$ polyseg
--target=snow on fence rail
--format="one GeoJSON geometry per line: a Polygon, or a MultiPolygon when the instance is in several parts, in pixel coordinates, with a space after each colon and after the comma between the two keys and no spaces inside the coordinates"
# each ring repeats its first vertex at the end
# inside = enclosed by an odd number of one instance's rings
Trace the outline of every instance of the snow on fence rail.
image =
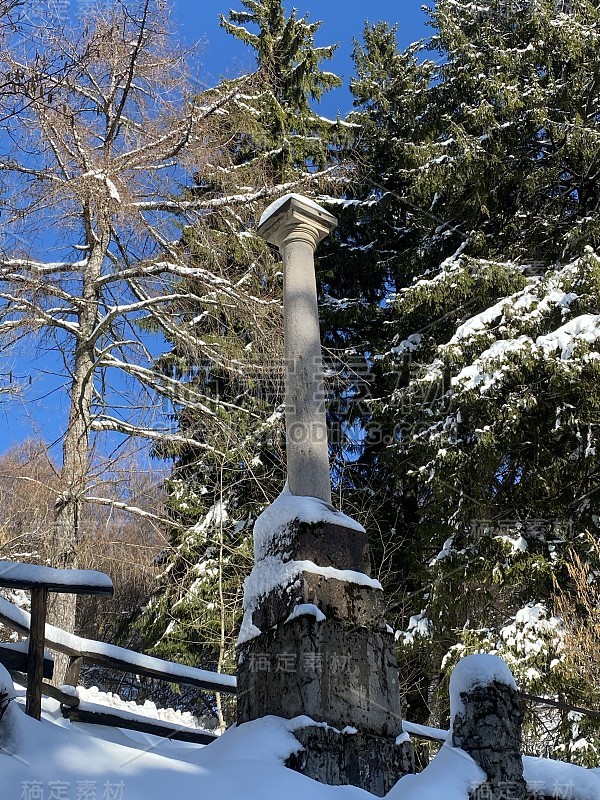
{"type": "Polygon", "coordinates": [[[404,733],[412,737],[441,743],[445,742],[449,734],[448,730],[441,729],[410,722],[405,719],[402,723],[402,728],[404,733]]]}
{"type": "MultiPolygon", "coordinates": [[[[129,672],[174,683],[189,685],[217,692],[235,694],[237,689],[235,676],[217,673],[149,656],[117,646],[86,639],[67,632],[52,625],[46,624],[45,631],[45,642],[47,647],[85,662],[125,672],[129,672]]],[[[26,636],[29,636],[30,615],[3,598],[0,598],[0,621],[12,629],[26,636]]]]}
{"type": "Polygon", "coordinates": [[[113,585],[109,576],[104,573],[94,570],[59,569],[42,565],[0,560],[0,585],[7,588],[30,589],[28,590],[43,589],[53,592],[92,595],[113,595],[113,585]]]}
{"type": "Polygon", "coordinates": [[[0,586],[10,588],[30,590],[31,596],[31,611],[28,628],[28,647],[25,665],[28,677],[26,701],[26,713],[37,719],[41,718],[42,688],[44,669],[45,625],[49,592],[81,595],[97,595],[112,596],[114,589],[110,577],[100,571],[57,569],[48,566],[8,561],[0,561],[0,586]]]}
{"type": "MultiPolygon", "coordinates": [[[[538,705],[543,705],[577,713],[595,719],[600,719],[600,711],[594,710],[572,705],[552,698],[545,698],[529,694],[525,692],[519,691],[520,698],[538,705]]],[[[449,734],[448,730],[423,725],[404,720],[402,724],[403,732],[414,738],[443,743],[445,742],[449,734]]]]}
{"type": "MultiPolygon", "coordinates": [[[[145,655],[120,647],[79,637],[47,623],[43,629],[44,646],[70,656],[71,662],[65,682],[73,684],[73,691],[67,693],[67,685],[61,690],[42,682],[42,676],[38,675],[40,699],[42,691],[60,702],[63,715],[74,722],[84,722],[136,730],[177,740],[207,744],[216,738],[215,734],[207,731],[140,715],[133,710],[99,706],[78,698],[76,686],[81,666],[84,662],[123,672],[128,672],[169,682],[189,685],[216,692],[236,694],[236,678],[145,655]]],[[[0,623],[28,637],[31,633],[31,614],[0,597],[0,623]]],[[[8,647],[7,654],[0,647],[0,662],[6,654],[12,659],[13,675],[28,688],[28,697],[33,679],[30,674],[26,655],[19,661],[14,659],[20,655],[18,647],[8,647]]]]}

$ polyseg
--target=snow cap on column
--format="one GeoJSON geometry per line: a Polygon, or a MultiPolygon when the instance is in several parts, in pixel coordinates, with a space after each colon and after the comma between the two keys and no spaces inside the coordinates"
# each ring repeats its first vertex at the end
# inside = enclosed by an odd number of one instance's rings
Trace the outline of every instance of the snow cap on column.
{"type": "Polygon", "coordinates": [[[337,226],[337,219],[313,200],[296,193],[290,193],[276,200],[267,207],[259,219],[258,233],[270,243],[279,246],[284,235],[285,219],[289,217],[289,222],[297,224],[301,221],[307,222],[314,232],[314,247],[337,226]]]}
{"type": "Polygon", "coordinates": [[[517,691],[517,686],[513,674],[505,662],[497,656],[486,654],[474,654],[464,658],[455,666],[450,679],[450,701],[451,727],[453,727],[455,717],[464,711],[464,703],[462,695],[467,694],[474,688],[482,687],[495,683],[506,685],[517,691]]]}

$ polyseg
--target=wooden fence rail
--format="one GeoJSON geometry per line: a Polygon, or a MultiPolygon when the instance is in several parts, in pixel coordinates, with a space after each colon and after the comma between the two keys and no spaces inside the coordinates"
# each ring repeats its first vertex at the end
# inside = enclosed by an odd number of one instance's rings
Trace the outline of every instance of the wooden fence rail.
{"type": "MultiPolygon", "coordinates": [[[[130,673],[182,685],[188,685],[215,692],[236,694],[236,677],[195,668],[138,653],[124,648],[78,637],[47,623],[42,629],[44,647],[70,656],[70,663],[65,682],[76,688],[81,668],[86,663],[100,666],[119,672],[130,673]]],[[[22,645],[0,645],[0,659],[18,682],[27,687],[27,698],[34,691],[37,697],[44,693],[60,702],[63,715],[74,722],[84,722],[135,730],[176,740],[207,744],[217,738],[213,732],[178,725],[132,713],[121,714],[115,709],[81,702],[77,696],[43,682],[39,669],[32,675],[27,649],[22,645]]],[[[25,636],[31,637],[31,615],[0,597],[0,623],[25,636]]],[[[53,661],[44,655],[43,664],[43,677],[52,677],[53,661]]]]}
{"type": "MultiPolygon", "coordinates": [[[[128,672],[183,685],[189,685],[216,692],[235,694],[237,690],[236,677],[204,670],[138,653],[128,649],[91,640],[67,633],[59,628],[46,624],[45,629],[45,646],[49,649],[69,655],[75,661],[80,660],[78,666],[84,663],[93,664],[124,672],[128,672]]],[[[30,614],[0,597],[0,622],[25,636],[29,635],[30,614]]]]}

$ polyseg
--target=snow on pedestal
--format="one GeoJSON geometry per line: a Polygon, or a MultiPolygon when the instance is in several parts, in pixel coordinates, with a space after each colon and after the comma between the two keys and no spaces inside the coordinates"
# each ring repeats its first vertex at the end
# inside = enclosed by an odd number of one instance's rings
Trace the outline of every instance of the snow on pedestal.
{"type": "Polygon", "coordinates": [[[280,621],[301,616],[299,609],[311,606],[317,608],[325,618],[324,612],[307,597],[311,594],[325,594],[324,601],[329,604],[329,591],[318,592],[316,587],[333,587],[337,581],[382,591],[381,584],[368,576],[368,558],[366,532],[359,523],[318,498],[294,496],[286,485],[281,494],[258,518],[254,526],[254,547],[255,565],[244,586],[244,617],[238,643],[242,644],[260,634],[262,627],[272,627],[280,621]]]}
{"type": "Polygon", "coordinates": [[[277,499],[263,511],[256,521],[254,527],[254,554],[256,562],[266,556],[273,547],[274,542],[279,543],[283,534],[294,520],[310,524],[326,522],[365,534],[364,527],[350,517],[335,509],[329,504],[318,498],[292,495],[287,483],[277,499]]]}
{"type": "MultiPolygon", "coordinates": [[[[479,788],[485,784],[486,776],[482,769],[463,751],[446,742],[425,769],[417,775],[405,775],[387,795],[386,800],[468,800],[471,791],[477,799],[479,788]]],[[[490,796],[482,792],[479,796],[484,800],[489,800],[490,796]]],[[[512,796],[507,795],[505,800],[512,796]]]]}
{"type": "Polygon", "coordinates": [[[476,654],[462,659],[455,667],[452,673],[450,684],[450,705],[451,725],[453,729],[455,717],[466,714],[466,703],[473,689],[484,688],[493,684],[501,684],[517,691],[517,684],[511,671],[505,662],[497,656],[486,654],[476,654]]]}
{"type": "Polygon", "coordinates": [[[310,209],[322,216],[326,216],[327,212],[317,203],[311,199],[297,193],[289,193],[274,201],[265,209],[260,218],[258,227],[260,231],[268,220],[272,217],[289,201],[293,200],[305,207],[310,209]]]}

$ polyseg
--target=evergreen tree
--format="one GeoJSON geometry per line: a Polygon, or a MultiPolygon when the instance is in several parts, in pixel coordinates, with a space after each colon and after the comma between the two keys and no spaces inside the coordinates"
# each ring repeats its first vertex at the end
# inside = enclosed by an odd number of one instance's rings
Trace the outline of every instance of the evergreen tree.
{"type": "MultiPolygon", "coordinates": [[[[320,68],[321,62],[331,60],[337,46],[316,47],[313,40],[322,22],[309,23],[307,17],[298,19],[295,8],[287,18],[281,0],[242,0],[245,11],[229,11],[229,19],[221,16],[221,24],[224,29],[253,49],[256,55],[258,84],[264,91],[257,112],[263,135],[256,135],[256,130],[248,135],[250,150],[266,154],[271,165],[271,177],[274,184],[298,180],[298,172],[304,172],[307,168],[323,170],[331,164],[332,122],[320,117],[311,109],[310,101],[319,101],[325,92],[341,85],[341,80],[334,74],[320,68]],[[247,25],[258,29],[255,33],[247,25]]],[[[242,163],[247,167],[250,158],[247,152],[242,163]]]]}
{"type": "Polygon", "coordinates": [[[419,241],[420,224],[409,206],[396,200],[407,189],[406,174],[418,165],[419,152],[413,143],[422,138],[421,127],[434,65],[421,57],[418,43],[404,52],[398,52],[394,29],[380,23],[364,28],[365,48],[357,47],[355,55],[357,75],[351,84],[358,110],[348,117],[344,157],[353,164],[342,198],[322,197],[340,221],[335,233],[325,241],[318,269],[322,336],[331,360],[329,367],[335,378],[328,407],[333,477],[345,511],[357,517],[368,529],[374,570],[386,581],[386,599],[390,605],[401,603],[416,566],[402,542],[405,519],[414,513],[414,499],[407,493],[399,498],[395,493],[396,473],[381,457],[389,445],[386,432],[374,414],[374,403],[387,388],[382,379],[378,355],[387,345],[387,336],[395,315],[387,299],[407,284],[415,270],[401,254],[419,241]],[[406,557],[400,561],[392,556],[401,549],[406,557]]]}
{"type": "MultiPolygon", "coordinates": [[[[359,246],[362,263],[379,265],[379,299],[370,313],[382,333],[367,340],[373,359],[372,400],[362,414],[363,441],[353,469],[378,479],[373,489],[388,510],[387,552],[393,552],[390,573],[408,594],[402,659],[414,665],[422,705],[410,697],[413,715],[443,712],[431,690],[443,678],[442,658],[459,641],[464,647],[490,649],[525,608],[543,604],[549,613],[574,583],[568,567],[576,557],[592,575],[597,567],[598,497],[600,398],[598,376],[600,325],[598,152],[598,26],[600,14],[597,3],[578,0],[568,6],[548,0],[468,4],[439,0],[430,14],[435,34],[427,45],[397,52],[394,31],[382,25],[366,27],[364,43],[356,52],[357,150],[363,178],[352,186],[340,250],[359,246]],[[438,66],[420,56],[433,50],[438,66]]],[[[563,661],[549,657],[536,676],[524,669],[522,686],[541,691],[544,686],[583,705],[596,699],[583,680],[565,673],[563,661]]]]}

